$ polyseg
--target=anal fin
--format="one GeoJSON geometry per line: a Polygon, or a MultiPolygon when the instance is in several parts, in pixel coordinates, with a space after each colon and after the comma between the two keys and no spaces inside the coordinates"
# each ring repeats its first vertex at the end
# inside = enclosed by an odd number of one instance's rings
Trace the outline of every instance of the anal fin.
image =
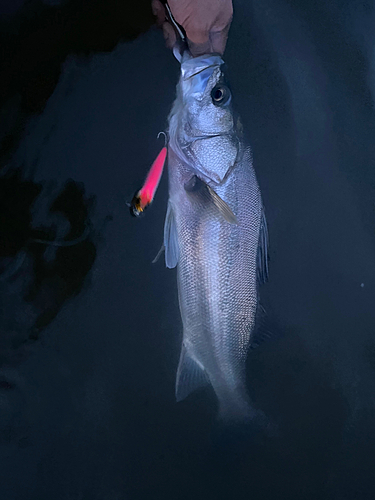
{"type": "Polygon", "coordinates": [[[191,393],[199,388],[203,387],[209,383],[208,377],[205,371],[199,365],[187,352],[186,348],[183,344],[182,347],[176,380],[176,399],[178,402],[186,398],[191,393]]]}

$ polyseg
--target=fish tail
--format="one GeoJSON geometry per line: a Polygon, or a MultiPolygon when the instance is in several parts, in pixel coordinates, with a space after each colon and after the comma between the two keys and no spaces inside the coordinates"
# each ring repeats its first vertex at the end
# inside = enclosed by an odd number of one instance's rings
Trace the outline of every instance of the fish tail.
{"type": "Polygon", "coordinates": [[[221,422],[226,423],[250,423],[256,416],[258,412],[254,409],[248,399],[241,396],[235,398],[231,398],[219,399],[219,407],[218,418],[221,422]]]}
{"type": "Polygon", "coordinates": [[[219,409],[217,422],[220,428],[233,429],[241,430],[244,434],[243,435],[248,437],[263,436],[274,437],[278,435],[278,426],[271,420],[260,410],[254,407],[247,396],[239,395],[238,397],[234,398],[219,399],[219,409]]]}

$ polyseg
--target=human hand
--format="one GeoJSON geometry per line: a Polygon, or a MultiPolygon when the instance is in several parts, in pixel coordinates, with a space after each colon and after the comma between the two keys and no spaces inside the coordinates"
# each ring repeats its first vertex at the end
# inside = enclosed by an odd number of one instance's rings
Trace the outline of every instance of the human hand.
{"type": "MultiPolygon", "coordinates": [[[[232,0],[168,0],[168,4],[177,23],[181,25],[185,30],[189,47],[191,54],[195,57],[203,54],[216,52],[222,54],[224,52],[233,13],[232,0]]],[[[154,15],[157,17],[157,23],[162,26],[167,45],[172,49],[176,42],[176,34],[174,28],[166,19],[165,7],[160,0],[152,0],[152,7],[154,15]]]]}

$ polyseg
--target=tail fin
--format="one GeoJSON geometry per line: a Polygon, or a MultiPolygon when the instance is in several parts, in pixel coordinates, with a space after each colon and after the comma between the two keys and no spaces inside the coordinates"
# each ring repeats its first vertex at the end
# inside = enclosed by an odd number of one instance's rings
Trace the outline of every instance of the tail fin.
{"type": "Polygon", "coordinates": [[[278,426],[273,422],[260,410],[254,408],[247,399],[243,399],[239,398],[237,401],[233,401],[219,402],[219,407],[218,420],[219,428],[226,429],[236,429],[241,432],[249,438],[254,439],[261,439],[265,437],[274,437],[278,435],[278,426]]]}
{"type": "Polygon", "coordinates": [[[242,423],[251,423],[254,418],[256,418],[258,411],[252,407],[248,398],[239,395],[229,398],[223,399],[219,398],[219,406],[218,419],[223,423],[231,423],[235,424],[242,423]]]}

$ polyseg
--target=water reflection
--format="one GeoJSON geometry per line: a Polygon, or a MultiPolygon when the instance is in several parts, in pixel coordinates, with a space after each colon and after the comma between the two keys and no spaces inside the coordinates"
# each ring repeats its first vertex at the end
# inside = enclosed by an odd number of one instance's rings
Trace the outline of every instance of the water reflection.
{"type": "Polygon", "coordinates": [[[1,305],[0,332],[0,363],[11,362],[20,347],[29,341],[37,340],[41,332],[55,317],[65,302],[79,293],[96,258],[95,233],[90,219],[94,208],[94,197],[86,197],[84,186],[69,179],[57,194],[49,187],[24,178],[20,170],[8,172],[0,178],[0,284],[1,305]]]}

